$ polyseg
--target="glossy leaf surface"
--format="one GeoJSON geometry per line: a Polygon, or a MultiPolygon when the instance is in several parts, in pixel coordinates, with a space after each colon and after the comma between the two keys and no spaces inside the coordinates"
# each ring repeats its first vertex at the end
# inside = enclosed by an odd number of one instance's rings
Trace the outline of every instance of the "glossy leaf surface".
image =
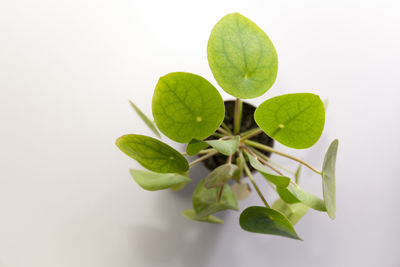
{"type": "Polygon", "coordinates": [[[239,221],[241,227],[245,230],[250,232],[266,234],[277,235],[300,240],[291,223],[283,214],[273,209],[269,208],[256,206],[251,207],[247,208],[241,213],[239,221]]]}
{"type": "Polygon", "coordinates": [[[166,75],[160,78],[156,86],[153,97],[152,104],[153,115],[157,126],[161,132],[174,141],[182,143],[187,143],[193,139],[197,139],[201,140],[213,134],[223,121],[225,113],[223,100],[215,87],[205,79],[197,75],[183,72],[174,72],[166,75]]]}
{"type": "Polygon", "coordinates": [[[229,209],[238,210],[238,205],[237,200],[232,190],[228,184],[225,184],[222,195],[220,201],[218,201],[218,196],[220,189],[216,187],[208,189],[204,186],[204,178],[198,185],[195,190],[193,194],[192,203],[193,201],[193,207],[196,213],[199,217],[203,217],[223,210],[229,209]]]}
{"type": "Polygon", "coordinates": [[[322,175],[323,193],[325,203],[328,214],[331,219],[334,219],[336,215],[336,194],[335,173],[335,169],[336,161],[338,146],[338,139],[335,139],[330,145],[325,155],[322,171],[322,175]]]}
{"type": "Polygon", "coordinates": [[[158,173],[150,172],[142,170],[135,170],[131,169],[130,172],[133,178],[139,186],[146,190],[153,191],[165,189],[178,185],[181,185],[182,183],[191,182],[191,179],[186,176],[180,174],[172,173],[158,173]]]}
{"type": "Polygon", "coordinates": [[[236,97],[245,99],[258,97],[265,93],[274,83],[277,75],[278,63],[277,55],[273,45],[266,33],[249,19],[237,13],[233,13],[222,18],[214,27],[209,38],[207,50],[209,65],[216,80],[221,87],[228,93],[236,97]]]}
{"type": "Polygon", "coordinates": [[[299,93],[295,94],[287,94],[271,98],[262,103],[255,111],[254,116],[256,122],[265,133],[280,143],[292,148],[302,149],[310,147],[316,143],[320,137],[324,128],[325,118],[325,111],[324,106],[319,96],[309,93],[299,93]]]}
{"type": "Polygon", "coordinates": [[[168,145],[156,139],[141,135],[129,134],[131,135],[124,135],[117,139],[116,144],[120,150],[140,163],[142,166],[151,171],[161,173],[178,173],[187,171],[189,167],[187,160],[177,151],[168,145]]]}

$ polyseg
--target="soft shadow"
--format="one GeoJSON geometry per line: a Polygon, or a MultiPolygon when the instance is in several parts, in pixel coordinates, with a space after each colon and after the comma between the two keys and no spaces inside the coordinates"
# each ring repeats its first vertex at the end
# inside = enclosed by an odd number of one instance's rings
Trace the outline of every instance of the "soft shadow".
{"type": "MultiPolygon", "coordinates": [[[[136,226],[133,230],[134,243],[135,247],[140,253],[143,262],[148,264],[164,266],[172,263],[176,266],[192,266],[194,267],[207,265],[208,259],[207,255],[212,254],[216,239],[218,238],[218,233],[223,226],[193,221],[186,219],[181,215],[181,211],[192,208],[191,196],[198,182],[207,175],[208,170],[201,164],[192,168],[190,176],[194,182],[188,183],[183,190],[177,192],[170,190],[166,190],[157,194],[158,200],[154,203],[160,203],[151,208],[159,215],[157,224],[161,226],[145,225],[136,226]]],[[[217,217],[224,219],[224,212],[217,217]]]]}

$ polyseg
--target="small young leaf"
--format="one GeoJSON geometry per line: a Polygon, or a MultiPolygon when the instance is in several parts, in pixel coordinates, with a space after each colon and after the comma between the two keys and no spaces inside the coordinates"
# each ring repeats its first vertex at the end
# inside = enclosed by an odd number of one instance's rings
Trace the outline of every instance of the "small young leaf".
{"type": "Polygon", "coordinates": [[[161,138],[161,136],[155,125],[140,109],[130,100],[129,99],[129,103],[130,103],[132,107],[149,128],[158,138],[161,138]]]}
{"type": "Polygon", "coordinates": [[[303,190],[298,186],[291,183],[287,188],[277,188],[277,191],[280,196],[285,202],[290,203],[296,203],[300,202],[313,209],[320,211],[326,211],[326,209],[324,201],[316,196],[310,193],[303,190]]]}
{"type": "Polygon", "coordinates": [[[279,187],[283,187],[283,188],[288,186],[290,182],[290,178],[283,176],[278,176],[270,174],[268,169],[254,157],[245,151],[245,153],[249,159],[250,164],[253,168],[257,170],[269,181],[279,187]]]}
{"type": "Polygon", "coordinates": [[[299,93],[295,94],[287,94],[271,98],[262,103],[255,111],[254,116],[256,122],[265,133],[280,143],[292,148],[302,149],[310,147],[316,143],[320,137],[324,128],[325,118],[325,111],[324,106],[319,96],[309,93],[299,93]]]}
{"type": "Polygon", "coordinates": [[[141,135],[130,134],[128,135],[124,135],[117,139],[116,144],[120,150],[140,163],[142,166],[151,171],[161,173],[175,173],[188,171],[189,167],[187,160],[177,151],[168,145],[156,139],[141,135]]]}
{"type": "Polygon", "coordinates": [[[223,99],[215,87],[205,79],[197,75],[183,72],[177,72],[168,74],[160,78],[155,89],[152,102],[152,108],[153,114],[156,124],[161,132],[174,141],[182,143],[187,143],[193,139],[197,139],[201,140],[213,134],[217,128],[221,125],[225,115],[223,99]]]}
{"type": "Polygon", "coordinates": [[[236,151],[238,147],[240,140],[240,136],[234,136],[234,137],[228,140],[217,140],[203,141],[205,142],[214,148],[219,152],[227,156],[233,155],[236,151]]]}
{"type": "Polygon", "coordinates": [[[181,182],[183,183],[179,183],[170,187],[170,189],[172,189],[174,191],[178,191],[182,190],[185,186],[187,182],[181,182]]]}
{"type": "Polygon", "coordinates": [[[200,217],[204,217],[217,212],[228,209],[238,210],[238,205],[237,200],[229,185],[225,183],[220,201],[218,201],[218,197],[220,188],[215,187],[208,190],[204,185],[204,178],[198,185],[195,190],[193,194],[192,203],[193,201],[193,207],[196,213],[200,217]]]}
{"type": "Polygon", "coordinates": [[[172,173],[158,173],[150,172],[142,170],[135,170],[131,169],[130,172],[137,184],[146,190],[153,191],[165,189],[178,185],[181,185],[182,183],[191,182],[191,179],[186,176],[180,174],[172,173]]]}
{"type": "Polygon", "coordinates": [[[298,168],[297,168],[295,173],[294,175],[295,179],[295,183],[298,184],[299,184],[299,181],[301,172],[302,164],[299,164],[298,168]]]}
{"type": "Polygon", "coordinates": [[[202,150],[208,147],[210,145],[205,142],[200,140],[194,139],[192,139],[188,144],[186,148],[186,151],[187,155],[192,156],[196,155],[198,153],[202,150]]]}
{"type": "Polygon", "coordinates": [[[182,211],[182,215],[186,218],[192,220],[198,221],[211,223],[214,224],[222,224],[223,222],[224,221],[214,216],[210,215],[202,217],[199,217],[194,210],[190,209],[189,209],[187,210],[182,211]]]}
{"type": "Polygon", "coordinates": [[[288,204],[281,199],[277,199],[273,204],[271,208],[280,212],[288,218],[290,222],[294,225],[308,212],[309,208],[309,207],[301,203],[289,204],[288,204]]]}
{"type": "Polygon", "coordinates": [[[277,75],[278,61],[276,52],[272,43],[266,34],[255,24],[247,18],[237,13],[224,16],[214,27],[209,38],[207,50],[209,65],[216,80],[221,87],[228,93],[236,97],[245,99],[258,97],[265,93],[274,83],[277,75]]]}
{"type": "Polygon", "coordinates": [[[204,186],[209,189],[209,188],[221,186],[223,184],[227,181],[233,178],[234,174],[238,171],[238,167],[235,165],[228,163],[227,163],[218,167],[211,172],[209,174],[204,180],[204,186]]]}
{"type": "Polygon", "coordinates": [[[330,145],[325,155],[322,171],[323,194],[326,207],[328,214],[331,219],[335,219],[336,207],[336,194],[335,175],[335,171],[336,159],[338,147],[338,139],[335,139],[330,145]]]}
{"type": "Polygon", "coordinates": [[[235,195],[238,200],[243,200],[247,198],[250,194],[251,193],[251,189],[249,185],[250,184],[244,183],[234,183],[232,186],[232,191],[233,191],[235,195]]]}
{"type": "Polygon", "coordinates": [[[255,206],[246,208],[241,214],[239,220],[241,228],[250,232],[266,234],[277,235],[295,239],[301,240],[295,231],[290,221],[282,214],[280,212],[270,208],[255,206]]]}

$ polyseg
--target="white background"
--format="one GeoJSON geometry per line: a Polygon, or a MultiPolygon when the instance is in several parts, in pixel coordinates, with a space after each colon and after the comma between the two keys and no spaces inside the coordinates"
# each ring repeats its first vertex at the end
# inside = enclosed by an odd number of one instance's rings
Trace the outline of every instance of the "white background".
{"type": "MultiPolygon", "coordinates": [[[[181,1],[100,1],[90,0],[44,1],[0,0],[0,267],[117,266],[211,266],[400,266],[400,224],[399,191],[400,111],[399,98],[400,32],[399,5],[394,1],[181,1]],[[172,71],[189,71],[203,76],[217,86],[208,67],[206,52],[208,36],[213,26],[221,17],[230,12],[239,12],[251,19],[267,32],[276,47],[279,57],[279,73],[275,85],[263,96],[249,102],[257,104],[272,96],[292,92],[312,92],[329,99],[325,130],[319,142],[309,150],[294,150],[276,146],[321,167],[324,151],[335,137],[341,139],[337,164],[337,220],[331,221],[325,214],[312,211],[295,227],[304,242],[277,237],[253,234],[242,231],[238,224],[238,212],[231,211],[221,214],[226,224],[218,226],[189,221],[180,215],[181,210],[191,207],[190,195],[195,183],[181,192],[146,192],[136,185],[129,175],[128,168],[141,168],[138,164],[120,152],[113,143],[117,137],[127,133],[152,134],[131,109],[127,100],[131,99],[150,116],[153,89],[159,77],[172,71]]],[[[321,196],[320,178],[304,170],[302,187],[321,196]]],[[[240,203],[241,210],[250,205],[262,205],[254,193],[251,198],[240,203]]],[[[191,174],[197,182],[206,173],[199,166],[191,174]]],[[[270,202],[276,197],[263,185],[270,202]]],[[[183,146],[170,142],[164,137],[164,141],[181,150],[183,146]]],[[[220,90],[225,100],[230,97],[220,90]]],[[[281,163],[289,162],[274,156],[281,163]]]]}

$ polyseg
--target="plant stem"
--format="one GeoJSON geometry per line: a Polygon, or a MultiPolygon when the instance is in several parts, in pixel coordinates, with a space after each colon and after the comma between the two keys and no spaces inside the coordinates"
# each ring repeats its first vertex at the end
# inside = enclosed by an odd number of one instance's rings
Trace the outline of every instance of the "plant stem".
{"type": "Polygon", "coordinates": [[[231,134],[221,127],[220,127],[216,130],[223,134],[228,136],[232,135],[231,134]]]}
{"type": "Polygon", "coordinates": [[[244,169],[245,171],[250,180],[258,194],[261,199],[266,207],[268,208],[270,207],[266,200],[262,194],[260,190],[254,180],[250,170],[249,169],[245,161],[244,160],[243,154],[244,153],[240,152],[240,157],[242,161],[243,159],[244,165],[243,163],[244,169]]]}
{"type": "Polygon", "coordinates": [[[226,136],[220,133],[216,133],[216,132],[211,135],[214,136],[218,138],[220,138],[226,136]]]}
{"type": "Polygon", "coordinates": [[[221,123],[221,127],[231,134],[232,136],[232,132],[230,128],[223,122],[221,123]]]}
{"type": "Polygon", "coordinates": [[[250,148],[246,146],[242,146],[243,150],[244,149],[250,154],[262,163],[277,173],[278,175],[283,176],[284,176],[281,172],[274,167],[266,160],[254,153],[250,148]]]}
{"type": "Polygon", "coordinates": [[[264,131],[260,128],[255,128],[257,129],[253,129],[244,133],[241,138],[240,141],[242,142],[247,139],[249,139],[263,132],[264,131]]]}
{"type": "Polygon", "coordinates": [[[238,98],[237,98],[235,103],[234,116],[234,131],[233,131],[235,135],[239,134],[241,126],[242,114],[242,109],[243,105],[242,101],[238,98]]]}
{"type": "Polygon", "coordinates": [[[316,173],[320,175],[322,175],[322,172],[318,170],[309,164],[295,157],[282,152],[276,150],[268,146],[249,140],[245,140],[244,143],[259,149],[263,150],[280,155],[298,162],[302,164],[310,169],[316,173]]]}
{"type": "Polygon", "coordinates": [[[220,202],[222,195],[222,194],[224,187],[225,183],[223,183],[220,188],[219,194],[218,195],[217,202],[220,202]]]}
{"type": "Polygon", "coordinates": [[[196,154],[205,154],[215,151],[217,151],[213,148],[208,148],[210,149],[206,149],[202,150],[196,154]]]}
{"type": "Polygon", "coordinates": [[[213,151],[193,161],[189,164],[189,167],[191,167],[200,162],[204,160],[213,156],[218,153],[217,151],[213,151]]]}
{"type": "Polygon", "coordinates": [[[259,151],[252,147],[248,147],[251,151],[255,153],[257,156],[269,162],[270,164],[275,166],[292,175],[295,175],[295,172],[292,171],[279,164],[274,161],[273,161],[265,155],[259,151]]]}

